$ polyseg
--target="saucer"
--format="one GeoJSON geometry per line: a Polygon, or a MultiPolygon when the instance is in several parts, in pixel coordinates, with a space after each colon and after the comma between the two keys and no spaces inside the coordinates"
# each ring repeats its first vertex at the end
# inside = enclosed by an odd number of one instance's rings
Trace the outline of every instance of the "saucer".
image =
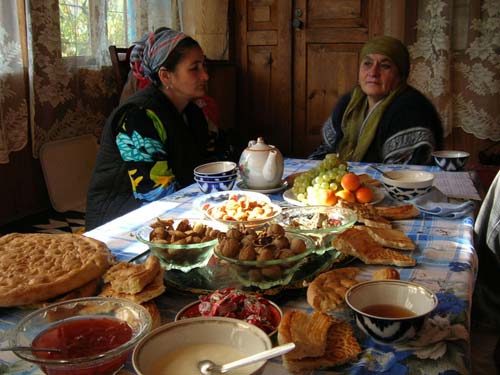
{"type": "Polygon", "coordinates": [[[253,189],[249,188],[245,185],[243,181],[241,181],[237,182],[237,186],[240,190],[251,191],[267,194],[271,193],[278,192],[288,187],[288,183],[286,180],[282,180],[280,185],[277,187],[269,189],[253,189]]]}

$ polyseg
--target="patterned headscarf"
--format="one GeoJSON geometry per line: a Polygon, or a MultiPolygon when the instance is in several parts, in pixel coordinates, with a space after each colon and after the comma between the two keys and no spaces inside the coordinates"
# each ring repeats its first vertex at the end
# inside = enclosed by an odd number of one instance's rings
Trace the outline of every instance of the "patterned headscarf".
{"type": "Polygon", "coordinates": [[[150,78],[157,72],[173,50],[181,40],[188,36],[184,33],[169,29],[154,33],[149,33],[144,47],[142,63],[145,78],[150,78]]]}
{"type": "Polygon", "coordinates": [[[362,59],[369,54],[380,54],[389,57],[396,65],[400,73],[404,78],[408,78],[410,67],[410,59],[407,47],[398,39],[388,36],[379,36],[367,41],[361,49],[360,58],[362,59]]]}

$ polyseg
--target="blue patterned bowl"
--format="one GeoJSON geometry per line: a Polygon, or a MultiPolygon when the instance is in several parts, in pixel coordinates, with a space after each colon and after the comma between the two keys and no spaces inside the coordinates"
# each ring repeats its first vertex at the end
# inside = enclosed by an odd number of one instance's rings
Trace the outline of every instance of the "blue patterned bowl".
{"type": "Polygon", "coordinates": [[[459,171],[463,170],[468,159],[470,155],[468,152],[460,151],[437,151],[432,153],[436,165],[438,165],[442,170],[447,171],[459,171]]]}
{"type": "Polygon", "coordinates": [[[399,280],[376,280],[359,283],[355,285],[348,290],[345,297],[346,302],[353,311],[359,328],[376,341],[385,344],[402,342],[414,337],[423,325],[425,320],[438,304],[437,296],[430,290],[418,284],[399,280]]]}
{"type": "Polygon", "coordinates": [[[394,171],[389,171],[382,175],[382,183],[392,198],[402,201],[409,201],[429,192],[433,186],[434,176],[433,174],[428,172],[415,170],[392,170],[394,171]]]}
{"type": "Polygon", "coordinates": [[[236,181],[236,176],[234,176],[234,177],[226,181],[203,181],[199,179],[196,177],[194,178],[202,192],[207,194],[220,191],[225,191],[230,190],[233,188],[236,181]]]}
{"type": "Polygon", "coordinates": [[[208,163],[198,166],[194,170],[194,174],[197,176],[224,176],[231,175],[237,172],[237,164],[233,162],[229,161],[219,161],[215,162],[208,163]]]}
{"type": "Polygon", "coordinates": [[[227,182],[236,179],[238,175],[236,171],[235,173],[230,175],[224,176],[216,175],[218,176],[209,176],[211,177],[205,176],[199,176],[195,174],[194,177],[196,181],[203,182],[227,182]]]}

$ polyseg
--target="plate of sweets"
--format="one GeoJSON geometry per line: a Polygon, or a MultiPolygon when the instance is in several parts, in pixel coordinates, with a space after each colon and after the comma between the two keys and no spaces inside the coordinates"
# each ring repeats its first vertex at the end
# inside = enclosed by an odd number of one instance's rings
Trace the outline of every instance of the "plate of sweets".
{"type": "Polygon", "coordinates": [[[277,205],[272,203],[270,199],[266,195],[259,193],[247,191],[225,191],[211,194],[202,197],[195,200],[193,206],[202,212],[206,217],[231,227],[239,226],[248,227],[258,227],[272,220],[281,213],[281,208],[277,205]]]}
{"type": "Polygon", "coordinates": [[[257,294],[248,294],[235,288],[224,288],[213,292],[207,295],[200,296],[198,301],[192,302],[181,309],[175,317],[175,321],[203,316],[204,317],[228,317],[246,321],[262,329],[270,336],[276,333],[279,324],[283,315],[282,310],[273,302],[257,294]]]}

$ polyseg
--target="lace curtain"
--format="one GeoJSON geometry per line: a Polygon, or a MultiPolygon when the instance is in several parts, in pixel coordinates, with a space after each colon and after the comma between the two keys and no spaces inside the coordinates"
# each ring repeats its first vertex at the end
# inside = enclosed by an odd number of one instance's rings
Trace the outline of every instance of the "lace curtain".
{"type": "MultiPolygon", "coordinates": [[[[95,129],[100,128],[118,101],[119,94],[110,65],[106,27],[106,0],[89,0],[91,20],[92,56],[62,57],[60,25],[58,0],[33,0],[26,2],[27,9],[23,9],[24,0],[0,0],[0,109],[0,163],[8,163],[10,152],[19,150],[26,146],[30,129],[33,155],[36,159],[41,145],[50,141],[86,134],[94,133],[95,129]],[[23,53],[27,54],[27,62],[23,65],[23,53]],[[28,31],[23,34],[24,27],[28,31]],[[28,119],[28,105],[30,116],[28,119]]],[[[134,12],[128,14],[128,28],[131,35],[129,43],[145,33],[163,25],[175,28],[179,26],[176,0],[129,0],[128,4],[135,3],[134,12]]]]}
{"type": "Polygon", "coordinates": [[[432,99],[442,117],[445,128],[445,135],[449,135],[454,127],[458,127],[480,139],[500,141],[500,0],[420,0],[419,5],[419,13],[417,23],[417,41],[409,47],[412,60],[412,71],[409,82],[432,99]]]}
{"type": "Polygon", "coordinates": [[[1,0],[0,5],[0,163],[9,163],[9,153],[18,151],[25,147],[28,141],[28,112],[27,105],[28,101],[27,92],[27,71],[23,63],[23,54],[22,43],[24,28],[17,22],[24,17],[18,13],[23,11],[18,8],[17,0],[1,0]]]}

